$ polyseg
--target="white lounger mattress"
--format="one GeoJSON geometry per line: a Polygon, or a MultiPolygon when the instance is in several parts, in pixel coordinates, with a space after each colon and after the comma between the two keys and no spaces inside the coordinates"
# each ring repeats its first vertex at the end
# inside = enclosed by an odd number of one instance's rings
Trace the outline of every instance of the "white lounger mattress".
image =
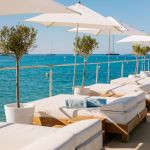
{"type": "Polygon", "coordinates": [[[134,78],[122,77],[124,78],[120,78],[112,80],[111,81],[110,83],[113,84],[133,84],[137,85],[150,84],[150,77],[140,78],[134,78]]]}
{"type": "Polygon", "coordinates": [[[125,112],[116,112],[106,111],[102,111],[103,113],[104,114],[108,117],[109,121],[116,122],[114,123],[121,124],[126,124],[128,123],[135,117],[143,110],[144,110],[145,106],[145,102],[143,102],[145,101],[141,102],[132,108],[125,112]]]}
{"type": "Polygon", "coordinates": [[[135,78],[121,77],[123,78],[119,78],[117,79],[111,80],[110,84],[132,84],[139,85],[138,81],[142,79],[143,78],[135,78]]]}
{"type": "Polygon", "coordinates": [[[40,138],[47,136],[52,133],[60,129],[56,128],[45,127],[41,128],[40,126],[27,125],[21,124],[1,123],[0,123],[0,150],[20,150],[24,147],[32,143],[40,138]]]}
{"type": "MultiPolygon", "coordinates": [[[[36,107],[35,111],[35,116],[52,117],[59,119],[69,119],[78,116],[91,116],[102,117],[106,116],[115,121],[116,121],[116,123],[125,123],[129,122],[129,119],[123,120],[118,118],[117,120],[117,122],[115,117],[113,119],[112,115],[113,113],[116,117],[118,115],[123,116],[121,115],[125,113],[124,112],[129,110],[137,106],[137,104],[141,102],[141,100],[135,99],[133,100],[129,103],[127,105],[122,103],[117,105],[117,104],[110,105],[105,107],[105,110],[103,107],[93,108],[87,108],[69,109],[65,107],[65,100],[73,95],[58,95],[53,97],[44,99],[38,101],[32,102],[36,107]],[[112,111],[109,111],[110,112],[111,112],[111,116],[110,114],[109,116],[108,110],[111,109],[112,111]],[[118,111],[120,111],[120,113],[116,113],[116,109],[118,111]],[[126,108],[126,110],[123,110],[123,108],[126,108]],[[106,114],[103,112],[107,112],[106,114]]],[[[115,99],[110,97],[109,100],[109,101],[113,101],[115,99]]],[[[143,104],[145,104],[145,102],[143,99],[143,104]]],[[[135,114],[132,115],[135,117],[135,114]]],[[[144,106],[143,110],[145,108],[144,106]]],[[[132,116],[131,118],[133,118],[132,116]]]]}
{"type": "Polygon", "coordinates": [[[110,94],[112,93],[112,89],[116,89],[122,86],[123,85],[117,84],[93,84],[95,85],[87,86],[87,88],[90,88],[90,94],[92,95],[96,95],[94,96],[98,95],[99,97],[100,93],[102,95],[111,93],[110,94]]]}

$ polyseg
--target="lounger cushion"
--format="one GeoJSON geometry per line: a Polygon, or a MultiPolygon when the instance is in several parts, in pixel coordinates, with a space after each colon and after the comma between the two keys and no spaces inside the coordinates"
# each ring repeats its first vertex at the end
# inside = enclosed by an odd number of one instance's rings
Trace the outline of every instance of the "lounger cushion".
{"type": "MultiPolygon", "coordinates": [[[[73,150],[78,147],[89,139],[93,137],[95,136],[93,135],[99,134],[99,138],[96,140],[99,140],[100,144],[102,142],[101,135],[102,133],[100,132],[102,128],[101,122],[99,120],[95,119],[90,119],[92,120],[85,120],[77,122],[74,123],[62,128],[58,131],[57,131],[50,135],[39,139],[38,140],[22,149],[23,150],[61,150],[73,150]]],[[[98,145],[94,145],[97,147],[101,147],[100,146],[97,142],[98,145]]]]}
{"type": "Polygon", "coordinates": [[[138,81],[139,85],[150,84],[150,77],[146,77],[138,81]]]}
{"type": "Polygon", "coordinates": [[[55,132],[55,133],[48,136],[46,136],[37,140],[31,144],[27,146],[20,150],[68,150],[66,149],[70,150],[74,150],[75,148],[75,144],[74,144],[75,142],[73,136],[73,134],[61,131],[57,132],[55,132]]]}
{"type": "Polygon", "coordinates": [[[145,98],[145,94],[142,92],[135,92],[133,93],[132,93],[129,95],[124,96],[117,99],[109,103],[108,104],[101,107],[100,108],[101,110],[110,111],[126,111],[133,107],[134,106],[140,101],[143,101],[145,98]]]}
{"type": "Polygon", "coordinates": [[[24,147],[32,143],[40,138],[44,137],[51,134],[60,129],[47,127],[42,128],[39,126],[28,125],[20,124],[16,124],[6,123],[8,124],[1,125],[0,128],[0,149],[3,150],[19,150],[24,147]]]}
{"type": "Polygon", "coordinates": [[[100,107],[107,104],[107,100],[105,99],[104,99],[97,97],[87,97],[89,98],[85,98],[87,103],[87,108],[96,107],[100,107]]]}
{"type": "Polygon", "coordinates": [[[68,132],[73,134],[75,138],[75,143],[73,143],[77,146],[78,146],[84,143],[85,141],[94,136],[95,136],[98,132],[100,136],[101,135],[102,125],[101,121],[97,119],[92,119],[88,120],[85,120],[77,122],[74,123],[67,126],[61,129],[65,132],[68,132]]]}
{"type": "Polygon", "coordinates": [[[129,123],[132,119],[138,115],[141,111],[145,109],[146,103],[145,105],[145,101],[143,101],[139,103],[130,109],[125,112],[118,112],[106,111],[102,111],[107,117],[107,119],[111,122],[113,122],[119,124],[125,124],[129,123]]]}
{"type": "Polygon", "coordinates": [[[66,107],[69,108],[86,108],[87,107],[87,103],[86,99],[82,98],[84,99],[69,98],[71,99],[68,99],[64,102],[66,102],[66,107]]]}
{"type": "Polygon", "coordinates": [[[111,96],[113,93],[112,94],[111,90],[117,88],[121,86],[120,84],[95,84],[87,87],[91,88],[90,89],[90,95],[93,96],[106,95],[107,93],[107,96],[111,96]]]}
{"type": "Polygon", "coordinates": [[[112,80],[111,81],[110,83],[113,84],[132,84],[139,85],[139,80],[141,80],[141,78],[132,78],[122,77],[124,78],[120,78],[112,80]]]}

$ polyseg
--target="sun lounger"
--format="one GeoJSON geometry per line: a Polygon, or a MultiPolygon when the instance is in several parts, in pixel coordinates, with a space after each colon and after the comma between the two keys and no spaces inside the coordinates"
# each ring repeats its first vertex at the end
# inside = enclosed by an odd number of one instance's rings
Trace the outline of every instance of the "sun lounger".
{"type": "Polygon", "coordinates": [[[82,150],[80,149],[92,150],[90,149],[98,150],[102,149],[102,126],[100,121],[95,119],[91,119],[93,120],[86,120],[74,123],[69,125],[62,128],[43,127],[39,126],[32,125],[16,124],[0,123],[0,149],[3,150],[76,150],[82,150]]]}
{"type": "Polygon", "coordinates": [[[146,92],[144,93],[149,94],[150,92],[150,84],[137,85],[133,84],[95,84],[87,87],[90,89],[90,95],[93,96],[102,96],[106,97],[107,96],[112,97],[116,96],[120,97],[118,96],[123,96],[134,92],[141,91],[146,92]]]}
{"type": "MultiPolygon", "coordinates": [[[[126,95],[122,97],[106,97],[107,101],[107,105],[101,106],[103,107],[91,108],[84,108],[70,109],[65,107],[65,100],[71,97],[76,97],[72,95],[60,95],[54,96],[50,98],[42,99],[31,103],[35,105],[35,110],[36,110],[35,114],[35,118],[36,122],[38,117],[38,120],[40,117],[41,124],[45,122],[47,126],[47,123],[51,122],[51,119],[48,122],[49,118],[54,118],[55,118],[61,122],[62,123],[68,123],[68,120],[78,117],[82,116],[87,117],[93,117],[98,118],[103,120],[105,118],[109,123],[121,126],[121,125],[125,126],[129,126],[130,122],[135,120],[136,117],[137,121],[138,124],[142,119],[144,119],[146,115],[145,112],[145,103],[144,98],[145,100],[145,95],[143,92],[139,91],[140,92],[134,92],[130,94],[126,95]],[[137,119],[137,117],[141,113],[143,113],[142,118],[137,119]]],[[[119,129],[118,133],[122,134],[123,139],[128,141],[129,135],[130,130],[126,130],[127,136],[126,134],[126,139],[123,137],[125,137],[124,133],[120,133],[119,129]]],[[[116,128],[115,131],[112,130],[111,132],[116,132],[116,128]]],[[[87,97],[85,96],[79,96],[82,97],[87,97]]]]}
{"type": "Polygon", "coordinates": [[[112,80],[111,80],[110,84],[133,84],[137,85],[150,84],[150,77],[138,78],[134,78],[122,77],[124,78],[120,78],[112,80]]]}

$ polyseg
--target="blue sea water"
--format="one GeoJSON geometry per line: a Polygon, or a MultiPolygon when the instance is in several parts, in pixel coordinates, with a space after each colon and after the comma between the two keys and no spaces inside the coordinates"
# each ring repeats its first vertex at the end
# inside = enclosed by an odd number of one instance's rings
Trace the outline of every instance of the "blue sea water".
{"type": "MultiPolygon", "coordinates": [[[[37,69],[20,69],[20,90],[21,94],[20,96],[21,102],[27,102],[44,98],[49,96],[49,80],[45,74],[49,72],[50,68],[41,68],[37,69]]],[[[15,102],[15,70],[0,71],[0,121],[5,119],[4,111],[3,107],[5,104],[15,102]]],[[[65,93],[72,93],[73,68],[74,67],[53,67],[53,95],[65,93]]],[[[39,65],[62,64],[66,64],[73,63],[74,59],[74,55],[53,55],[55,56],[47,55],[27,55],[23,57],[20,63],[21,66],[35,66],[39,65]]],[[[85,85],[95,84],[96,69],[96,65],[87,65],[87,71],[85,85]]],[[[121,75],[121,63],[115,63],[110,65],[110,79],[119,78],[121,75]]],[[[15,61],[13,57],[9,56],[0,56],[0,68],[7,67],[15,67],[15,61]]],[[[99,66],[99,77],[98,81],[101,83],[107,83],[107,64],[103,64],[99,66]]],[[[128,76],[128,74],[133,74],[135,71],[135,62],[128,62],[124,64],[124,76],[128,76]]],[[[93,55],[88,58],[88,62],[107,62],[107,55],[93,55]]],[[[121,55],[119,56],[111,56],[111,61],[126,60],[133,60],[136,58],[132,55],[121,55]]],[[[83,66],[77,66],[77,72],[76,85],[81,85],[82,78],[83,66]]],[[[83,62],[83,57],[77,57],[77,62],[83,62]]],[[[146,63],[146,68],[148,67],[148,63],[146,63]]],[[[140,65],[139,64],[141,70],[141,63],[140,65]]]]}

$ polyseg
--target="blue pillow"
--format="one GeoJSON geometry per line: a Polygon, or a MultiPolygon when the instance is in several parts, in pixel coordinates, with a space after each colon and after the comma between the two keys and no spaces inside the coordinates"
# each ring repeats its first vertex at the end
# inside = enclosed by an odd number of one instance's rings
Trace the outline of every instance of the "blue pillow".
{"type": "Polygon", "coordinates": [[[88,108],[93,107],[99,107],[103,106],[107,104],[107,100],[105,99],[96,98],[88,97],[87,99],[86,97],[87,105],[88,108]]]}
{"type": "Polygon", "coordinates": [[[65,101],[66,103],[66,107],[69,108],[87,108],[87,101],[84,99],[77,99],[73,98],[75,99],[69,99],[65,101]]]}

